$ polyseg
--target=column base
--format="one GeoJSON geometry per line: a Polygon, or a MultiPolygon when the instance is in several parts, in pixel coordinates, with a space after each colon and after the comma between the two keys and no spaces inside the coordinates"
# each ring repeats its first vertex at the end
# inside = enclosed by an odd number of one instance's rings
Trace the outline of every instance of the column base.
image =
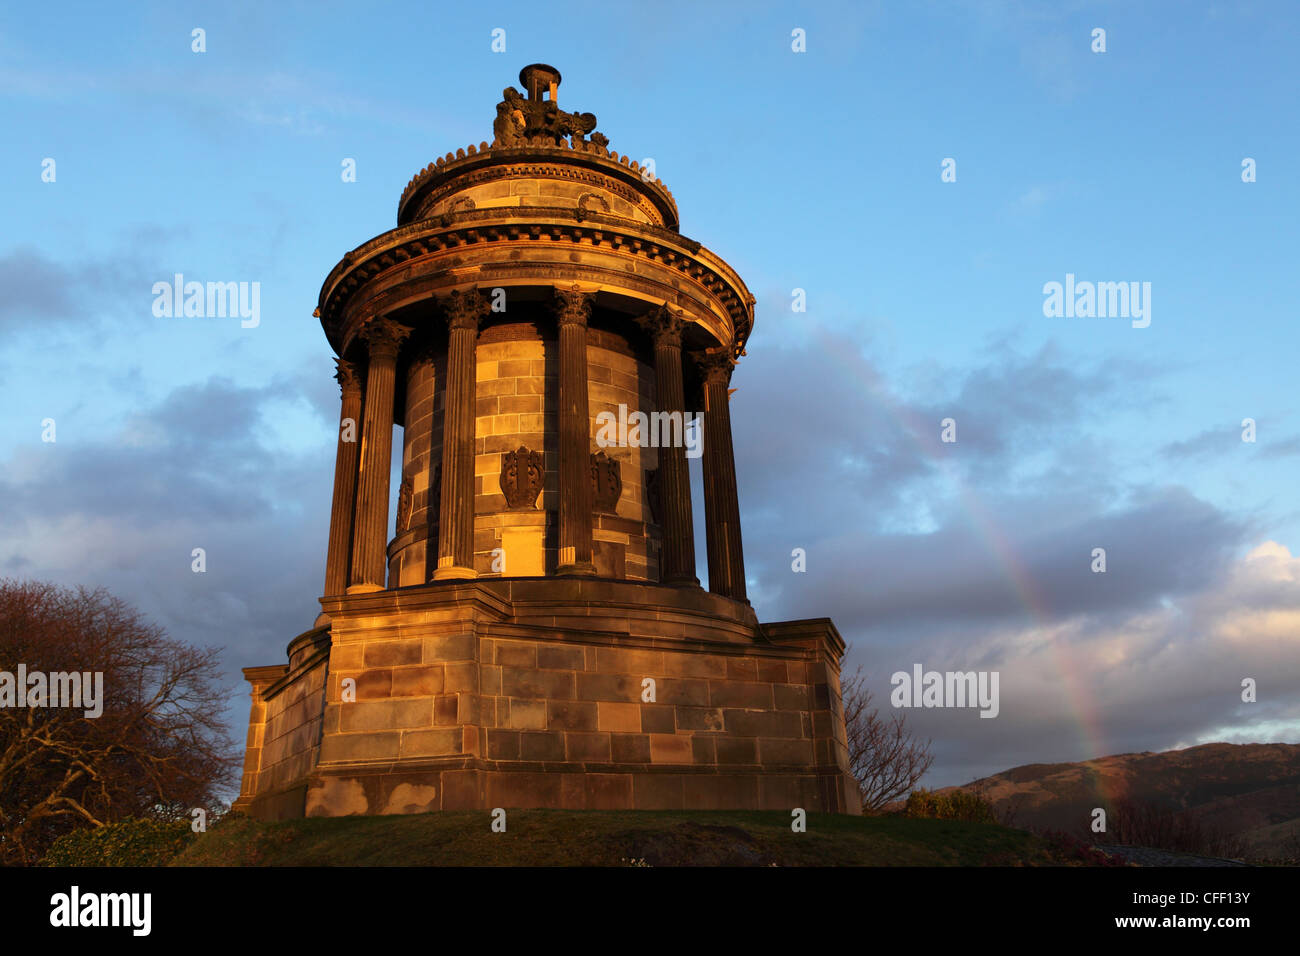
{"type": "Polygon", "coordinates": [[[597,573],[594,564],[587,562],[579,562],[560,566],[556,570],[556,576],[593,576],[597,573]]]}
{"type": "Polygon", "coordinates": [[[381,585],[363,583],[349,586],[346,591],[347,594],[358,594],[373,593],[385,590],[381,585]]]}
{"type": "Polygon", "coordinates": [[[433,574],[431,580],[435,581],[446,580],[460,580],[477,578],[478,574],[475,569],[466,567],[452,565],[435,569],[433,574]]]}
{"type": "Polygon", "coordinates": [[[666,586],[683,587],[702,587],[698,577],[692,576],[676,576],[664,579],[660,583],[666,586]]]}

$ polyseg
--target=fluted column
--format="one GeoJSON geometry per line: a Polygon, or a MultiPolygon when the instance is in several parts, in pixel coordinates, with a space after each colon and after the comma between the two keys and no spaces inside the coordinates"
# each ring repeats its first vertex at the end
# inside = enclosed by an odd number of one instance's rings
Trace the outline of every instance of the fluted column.
{"type": "Polygon", "coordinates": [[[433,576],[435,580],[475,577],[473,546],[475,503],[474,471],[476,415],[476,348],[479,325],[488,313],[488,303],[476,289],[451,293],[441,304],[449,326],[449,338],[445,396],[437,564],[433,576]]]}
{"type": "Polygon", "coordinates": [[[394,384],[396,360],[401,344],[409,334],[409,330],[383,319],[374,319],[367,324],[363,332],[369,350],[354,524],[350,583],[348,593],[382,590],[385,586],[392,443],[392,430],[394,422],[394,384]]]}
{"type": "Polygon", "coordinates": [[[708,356],[700,365],[704,380],[704,443],[703,470],[706,512],[706,537],[710,591],[738,600],[747,602],[734,456],[729,409],[728,383],[734,363],[727,355],[708,356]]]}
{"type": "Polygon", "coordinates": [[[345,593],[349,580],[361,429],[361,384],[359,370],[353,363],[338,359],[336,376],[341,388],[340,423],[337,442],[333,498],[329,536],[324,595],[331,596],[345,593]]]}
{"type": "Polygon", "coordinates": [[[555,313],[558,325],[559,357],[559,541],[558,574],[595,574],[592,558],[592,499],[590,453],[590,422],[586,344],[587,325],[591,312],[591,296],[576,289],[556,289],[555,313]]]}
{"type": "Polygon", "coordinates": [[[682,442],[669,441],[658,448],[660,498],[663,512],[663,546],[660,565],[660,581],[665,584],[700,584],[696,575],[692,507],[689,472],[685,452],[685,416],[681,340],[684,321],[662,306],[643,317],[642,324],[653,339],[658,411],[682,415],[682,442]]]}

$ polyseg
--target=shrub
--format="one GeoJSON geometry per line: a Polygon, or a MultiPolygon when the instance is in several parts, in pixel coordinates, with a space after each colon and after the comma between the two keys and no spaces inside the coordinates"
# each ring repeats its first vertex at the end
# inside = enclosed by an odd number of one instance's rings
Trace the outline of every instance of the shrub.
{"type": "Polygon", "coordinates": [[[1129,798],[1115,800],[1107,813],[1108,831],[1097,837],[1097,842],[1126,844],[1191,854],[1231,858],[1238,858],[1245,853],[1245,842],[1240,836],[1203,822],[1193,810],[1187,810],[1129,798]]]}
{"type": "Polygon", "coordinates": [[[161,821],[146,819],[129,819],[97,828],[77,830],[64,835],[52,844],[42,861],[44,866],[164,866],[188,845],[194,835],[188,821],[161,821]]]}
{"type": "Polygon", "coordinates": [[[1048,830],[1043,835],[1049,846],[1049,852],[1057,860],[1068,863],[1075,862],[1094,866],[1123,867],[1129,865],[1121,858],[1109,855],[1072,835],[1062,831],[1048,830]]]}
{"type": "Polygon", "coordinates": [[[997,823],[993,808],[987,799],[978,794],[959,789],[940,794],[922,788],[914,791],[909,795],[904,812],[907,817],[990,823],[997,823]]]}

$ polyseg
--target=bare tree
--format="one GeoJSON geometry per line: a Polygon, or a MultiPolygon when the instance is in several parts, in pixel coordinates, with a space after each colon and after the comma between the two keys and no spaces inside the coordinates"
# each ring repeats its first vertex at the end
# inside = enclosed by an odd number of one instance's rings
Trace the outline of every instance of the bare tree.
{"type": "Polygon", "coordinates": [[[872,698],[860,666],[852,675],[842,680],[842,694],[851,772],[859,784],[864,810],[875,810],[908,794],[930,767],[934,759],[930,751],[931,741],[920,742],[905,728],[905,715],[896,712],[890,719],[882,718],[877,708],[871,706],[872,698]]]}
{"type": "Polygon", "coordinates": [[[183,818],[194,808],[218,809],[220,792],[232,783],[238,760],[222,716],[227,694],[220,684],[216,649],[197,649],[172,639],[106,590],[67,589],[44,583],[1,579],[0,584],[0,677],[9,693],[0,702],[0,864],[27,865],[37,862],[56,838],[73,829],[95,827],[130,817],[183,818]],[[12,694],[20,670],[25,673],[102,674],[102,714],[88,717],[84,708],[42,704],[17,706],[12,694]]]}

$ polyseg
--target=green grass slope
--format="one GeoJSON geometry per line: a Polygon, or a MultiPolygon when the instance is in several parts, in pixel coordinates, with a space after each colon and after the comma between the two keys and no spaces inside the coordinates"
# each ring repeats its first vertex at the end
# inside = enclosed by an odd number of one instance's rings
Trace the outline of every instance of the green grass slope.
{"type": "Polygon", "coordinates": [[[235,816],[198,837],[171,865],[201,866],[614,866],[638,865],[879,866],[1069,865],[1068,855],[1037,836],[997,825],[886,816],[809,815],[806,833],[792,833],[788,812],[658,812],[514,810],[508,812],[506,833],[492,833],[489,814],[482,812],[445,812],[419,815],[314,818],[266,824],[235,816]]]}

